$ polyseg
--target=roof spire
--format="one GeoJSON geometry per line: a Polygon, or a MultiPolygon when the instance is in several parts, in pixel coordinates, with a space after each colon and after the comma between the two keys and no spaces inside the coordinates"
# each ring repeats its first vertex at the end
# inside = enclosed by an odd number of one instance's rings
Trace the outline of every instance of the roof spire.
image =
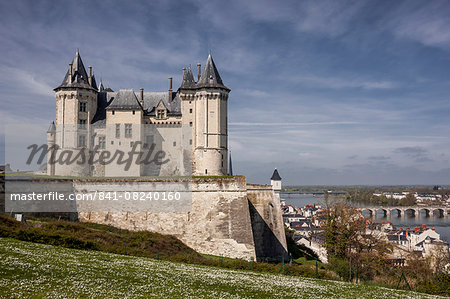
{"type": "Polygon", "coordinates": [[[79,54],[79,50],[77,47],[76,53],[71,64],[72,72],[70,72],[70,68],[67,72],[60,86],[58,86],[55,90],[60,88],[69,86],[73,87],[77,87],[91,89],[91,85],[89,81],[89,77],[84,66],[80,55],[79,54]]]}
{"type": "Polygon", "coordinates": [[[104,86],[102,82],[102,78],[100,81],[99,87],[98,85],[98,90],[99,92],[103,92],[105,90],[104,86]]]}
{"type": "Polygon", "coordinates": [[[50,125],[49,130],[48,128],[47,133],[54,133],[56,130],[55,122],[53,120],[52,123],[50,125]]]}
{"type": "Polygon", "coordinates": [[[75,55],[67,71],[63,81],[55,90],[55,91],[60,88],[65,87],[76,87],[89,89],[93,89],[97,90],[96,86],[91,86],[89,76],[84,67],[78,47],[75,55]]]}
{"type": "Polygon", "coordinates": [[[276,167],[271,178],[271,180],[274,180],[281,181],[282,179],[279,174],[277,170],[277,169],[276,167]]]}
{"type": "Polygon", "coordinates": [[[98,90],[97,84],[96,81],[94,72],[92,72],[91,83],[91,87],[97,90],[98,90]]]}
{"type": "Polygon", "coordinates": [[[211,54],[211,49],[208,57],[203,71],[197,84],[197,87],[216,87],[225,89],[229,90],[223,83],[215,64],[211,54]]]}

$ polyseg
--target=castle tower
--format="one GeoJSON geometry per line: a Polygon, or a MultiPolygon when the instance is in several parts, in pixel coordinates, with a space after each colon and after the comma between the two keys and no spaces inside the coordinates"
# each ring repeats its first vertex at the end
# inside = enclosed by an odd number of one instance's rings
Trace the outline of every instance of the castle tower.
{"type": "Polygon", "coordinates": [[[275,169],[271,178],[271,184],[274,191],[278,193],[280,192],[282,187],[281,183],[282,179],[279,174],[276,168],[275,169]]]}
{"type": "MultiPolygon", "coordinates": [[[[228,174],[227,165],[228,155],[227,150],[228,144],[227,121],[227,104],[229,89],[224,85],[210,53],[203,70],[197,82],[195,82],[191,69],[183,70],[183,81],[179,90],[182,103],[183,124],[192,127],[192,154],[193,175],[224,175],[228,174]]],[[[199,74],[201,69],[199,65],[199,74]]]]}
{"type": "MultiPolygon", "coordinates": [[[[69,64],[69,68],[61,84],[54,90],[56,94],[56,121],[55,144],[62,150],[66,149],[72,151],[72,158],[81,151],[86,150],[90,148],[90,124],[97,110],[97,88],[95,78],[92,72],[92,68],[89,66],[89,75],[86,71],[78,50],[77,50],[73,61],[69,64]]],[[[55,175],[89,175],[89,165],[85,164],[81,165],[73,163],[75,165],[68,165],[64,167],[56,164],[55,175]]]]}

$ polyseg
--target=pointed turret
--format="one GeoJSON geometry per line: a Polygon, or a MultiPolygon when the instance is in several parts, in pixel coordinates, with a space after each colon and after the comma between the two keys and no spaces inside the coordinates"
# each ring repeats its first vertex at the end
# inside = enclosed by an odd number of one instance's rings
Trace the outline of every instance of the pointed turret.
{"type": "Polygon", "coordinates": [[[279,174],[276,168],[275,169],[271,178],[271,180],[281,181],[282,179],[279,174]]]}
{"type": "Polygon", "coordinates": [[[183,78],[182,83],[180,88],[185,89],[187,89],[194,88],[196,84],[195,82],[191,68],[190,66],[187,71],[187,73],[185,68],[183,68],[183,78]]]}
{"type": "Polygon", "coordinates": [[[274,191],[278,193],[281,191],[281,181],[282,179],[279,174],[277,169],[275,167],[275,169],[271,178],[271,184],[274,191]]]}
{"type": "Polygon", "coordinates": [[[97,84],[96,81],[95,76],[93,73],[91,80],[91,87],[97,90],[98,90],[97,84]]]}
{"type": "Polygon", "coordinates": [[[54,89],[56,91],[61,88],[68,87],[75,87],[82,88],[93,89],[89,83],[89,78],[83,63],[80,55],[78,49],[77,50],[75,56],[71,64],[69,64],[69,68],[60,86],[54,89]]]}
{"type": "Polygon", "coordinates": [[[222,88],[228,90],[229,90],[223,83],[215,64],[212,57],[210,53],[206,62],[205,67],[202,74],[201,75],[199,80],[197,83],[197,87],[200,88],[205,87],[222,88]]]}
{"type": "Polygon", "coordinates": [[[105,89],[103,85],[102,80],[100,82],[100,86],[99,84],[98,89],[99,92],[103,92],[105,89]]]}
{"type": "Polygon", "coordinates": [[[48,130],[47,133],[54,133],[56,130],[55,122],[53,121],[50,125],[48,130]]]}
{"type": "MultiPolygon", "coordinates": [[[[228,151],[227,106],[228,95],[230,91],[223,83],[216,66],[210,53],[197,83],[191,88],[180,88],[179,93],[182,101],[183,113],[183,123],[192,127],[193,137],[192,135],[194,151],[192,161],[193,175],[226,175],[232,173],[232,169],[229,169],[228,151]]],[[[191,69],[187,73],[185,69],[183,78],[186,84],[194,80],[191,69]]],[[[198,64],[199,74],[202,66],[198,64]]]]}

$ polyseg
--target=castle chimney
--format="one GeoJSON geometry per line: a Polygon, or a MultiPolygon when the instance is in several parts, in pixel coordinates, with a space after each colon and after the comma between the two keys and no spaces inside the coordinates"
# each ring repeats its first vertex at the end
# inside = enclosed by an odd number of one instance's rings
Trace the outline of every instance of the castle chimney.
{"type": "Polygon", "coordinates": [[[200,80],[201,74],[201,64],[199,63],[197,64],[198,70],[198,82],[200,80]]]}
{"type": "Polygon", "coordinates": [[[92,66],[87,67],[89,68],[89,74],[88,81],[89,85],[93,86],[92,85],[92,66]]]}
{"type": "Polygon", "coordinates": [[[143,109],[144,105],[144,89],[142,88],[140,88],[140,103],[143,109]]]}
{"type": "Polygon", "coordinates": [[[73,71],[73,64],[71,63],[69,63],[69,83],[72,83],[73,71]]]}
{"type": "MultiPolygon", "coordinates": [[[[172,82],[173,78],[171,77],[167,78],[169,79],[169,91],[168,89],[169,95],[169,103],[172,102],[173,91],[172,88],[172,82]]],[[[185,70],[184,68],[183,73],[185,70]]]]}

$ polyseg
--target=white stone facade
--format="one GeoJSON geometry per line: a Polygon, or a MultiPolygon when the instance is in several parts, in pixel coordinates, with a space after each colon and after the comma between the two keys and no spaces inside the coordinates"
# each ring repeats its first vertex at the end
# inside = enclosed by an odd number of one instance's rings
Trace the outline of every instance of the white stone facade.
{"type": "Polygon", "coordinates": [[[121,90],[117,92],[104,88],[102,83],[97,87],[91,66],[87,74],[78,51],[61,85],[55,88],[56,98],[56,120],[49,130],[47,136],[47,144],[52,155],[48,154],[47,174],[52,175],[71,176],[122,177],[155,176],[228,175],[228,148],[227,105],[229,89],[223,84],[210,54],[201,75],[195,82],[191,71],[183,70],[183,83],[176,92],[172,91],[172,78],[167,92],[135,92],[131,90],[121,90]],[[143,156],[163,152],[164,156],[159,160],[168,162],[161,165],[154,165],[136,162],[128,166],[114,162],[106,163],[79,159],[69,165],[54,162],[64,160],[70,151],[73,159],[77,155],[93,153],[95,157],[106,156],[108,151],[112,156],[119,150],[126,156],[133,148],[143,156]]]}

